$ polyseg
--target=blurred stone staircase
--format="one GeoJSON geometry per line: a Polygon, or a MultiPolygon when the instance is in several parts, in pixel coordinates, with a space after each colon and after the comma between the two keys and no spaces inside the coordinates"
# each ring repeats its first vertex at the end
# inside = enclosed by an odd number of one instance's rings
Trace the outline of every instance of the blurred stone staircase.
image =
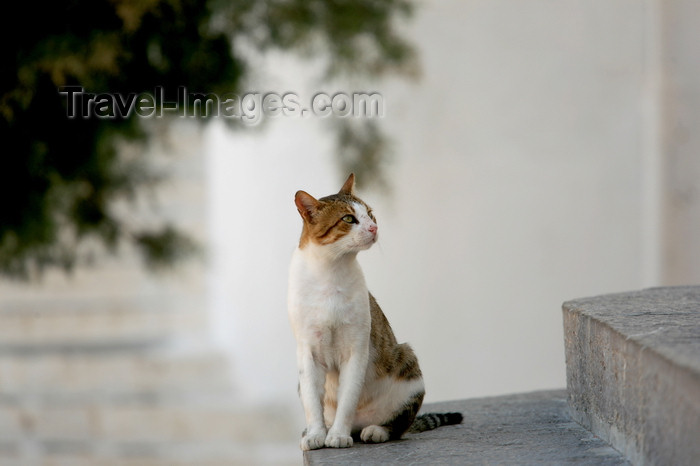
{"type": "Polygon", "coordinates": [[[0,464],[21,466],[60,465],[204,465],[293,464],[292,458],[298,457],[295,433],[290,444],[290,430],[294,424],[285,409],[256,409],[237,403],[226,356],[206,343],[206,313],[195,297],[161,295],[157,298],[79,298],[75,297],[0,299],[0,464]]]}
{"type": "MultiPolygon", "coordinates": [[[[140,466],[298,464],[298,423],[287,406],[251,406],[239,400],[227,355],[212,344],[205,279],[208,270],[198,259],[160,276],[146,272],[135,252],[123,247],[118,258],[110,257],[97,249],[95,267],[79,267],[73,274],[47,273],[38,284],[0,281],[0,466],[81,466],[136,465],[140,466]]],[[[161,128],[163,142],[145,159],[168,177],[136,204],[116,205],[130,221],[145,225],[166,220],[207,245],[206,190],[200,135],[196,125],[176,121],[174,125],[161,128]]]]}

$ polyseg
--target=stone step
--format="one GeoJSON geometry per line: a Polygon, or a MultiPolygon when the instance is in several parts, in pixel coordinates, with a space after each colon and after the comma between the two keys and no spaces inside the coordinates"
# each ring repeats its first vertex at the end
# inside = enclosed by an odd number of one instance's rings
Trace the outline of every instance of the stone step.
{"type": "Polygon", "coordinates": [[[658,465],[697,465],[700,460],[700,286],[651,289],[569,301],[563,304],[568,392],[574,418],[626,455],[633,464],[658,465]]]}
{"type": "Polygon", "coordinates": [[[28,408],[6,407],[4,414],[0,405],[0,464],[25,465],[61,464],[80,465],[140,465],[273,464],[298,464],[300,453],[298,447],[298,422],[288,409],[270,407],[259,409],[238,406],[230,402],[226,403],[197,400],[181,400],[167,404],[137,403],[108,403],[77,405],[71,408],[46,406],[28,408]]]}
{"type": "Polygon", "coordinates": [[[213,350],[185,352],[173,350],[144,351],[137,347],[105,352],[38,353],[20,356],[0,353],[0,400],[12,401],[17,404],[53,402],[58,403],[89,402],[102,400],[153,397],[194,392],[211,393],[230,391],[229,361],[224,354],[213,350]]]}
{"type": "Polygon", "coordinates": [[[128,444],[158,444],[166,442],[237,442],[282,441],[289,440],[289,427],[293,425],[288,408],[254,410],[234,404],[232,400],[201,398],[171,398],[167,403],[162,400],[156,403],[148,401],[82,403],[71,405],[36,404],[32,406],[23,406],[0,404],[0,416],[4,442],[11,440],[19,442],[25,439],[41,442],[71,442],[76,443],[94,441],[128,444]]]}
{"type": "Polygon", "coordinates": [[[135,296],[110,299],[98,297],[39,299],[3,299],[0,303],[0,353],[52,352],[75,348],[90,347],[112,347],[133,344],[144,344],[168,340],[200,331],[206,327],[206,315],[197,299],[188,299],[181,296],[161,296],[153,297],[135,296]]]}
{"type": "Polygon", "coordinates": [[[229,373],[229,362],[225,355],[214,350],[205,351],[193,347],[144,351],[139,347],[108,351],[74,351],[55,354],[39,353],[0,355],[0,465],[165,465],[298,464],[299,415],[288,407],[251,407],[238,403],[229,373]]]}
{"type": "Polygon", "coordinates": [[[508,465],[575,464],[596,466],[629,465],[622,455],[571,419],[565,390],[556,390],[514,395],[425,404],[422,412],[437,412],[458,411],[464,414],[464,423],[456,426],[445,426],[432,431],[405,435],[402,440],[373,445],[358,443],[347,449],[322,449],[304,453],[304,460],[306,465],[394,465],[417,464],[444,465],[508,465]]]}
{"type": "Polygon", "coordinates": [[[12,456],[5,459],[0,455],[1,464],[9,466],[298,466],[300,462],[298,456],[298,445],[282,445],[268,444],[260,446],[223,444],[217,445],[191,445],[180,443],[176,444],[167,444],[154,451],[147,448],[148,454],[141,454],[142,449],[122,446],[113,446],[100,447],[100,451],[112,452],[107,454],[95,454],[78,448],[79,452],[73,452],[71,447],[53,446],[49,449],[60,452],[34,457],[24,457],[12,456]]]}

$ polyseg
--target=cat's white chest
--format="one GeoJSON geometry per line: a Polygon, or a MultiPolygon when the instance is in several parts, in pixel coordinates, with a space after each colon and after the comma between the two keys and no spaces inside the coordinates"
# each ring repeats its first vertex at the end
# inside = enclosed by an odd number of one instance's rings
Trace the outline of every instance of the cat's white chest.
{"type": "Polygon", "coordinates": [[[337,348],[354,346],[347,340],[365,339],[369,337],[370,321],[369,302],[368,293],[363,274],[354,258],[346,264],[329,267],[325,264],[316,262],[312,255],[298,249],[293,255],[290,271],[288,306],[290,320],[298,342],[313,347],[319,352],[332,355],[337,348]]]}

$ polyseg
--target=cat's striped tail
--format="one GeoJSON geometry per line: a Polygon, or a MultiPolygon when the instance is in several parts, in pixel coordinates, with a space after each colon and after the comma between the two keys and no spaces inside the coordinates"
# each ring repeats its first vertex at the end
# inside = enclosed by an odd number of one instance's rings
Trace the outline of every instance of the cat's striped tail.
{"type": "Polygon", "coordinates": [[[408,430],[409,433],[417,433],[435,429],[442,426],[449,425],[460,424],[463,419],[463,415],[458,412],[450,412],[448,413],[428,413],[417,416],[408,430]]]}

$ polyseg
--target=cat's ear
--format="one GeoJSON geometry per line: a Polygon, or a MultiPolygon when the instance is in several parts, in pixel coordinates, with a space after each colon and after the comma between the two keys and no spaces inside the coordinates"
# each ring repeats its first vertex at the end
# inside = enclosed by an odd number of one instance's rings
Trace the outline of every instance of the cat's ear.
{"type": "Polygon", "coordinates": [[[320,202],[310,195],[304,191],[299,190],[295,195],[295,203],[300,214],[305,221],[312,223],[313,219],[313,215],[319,206],[320,202]]]}
{"type": "Polygon", "coordinates": [[[351,173],[340,190],[338,194],[342,194],[353,195],[354,193],[355,176],[354,173],[351,173]]]}

